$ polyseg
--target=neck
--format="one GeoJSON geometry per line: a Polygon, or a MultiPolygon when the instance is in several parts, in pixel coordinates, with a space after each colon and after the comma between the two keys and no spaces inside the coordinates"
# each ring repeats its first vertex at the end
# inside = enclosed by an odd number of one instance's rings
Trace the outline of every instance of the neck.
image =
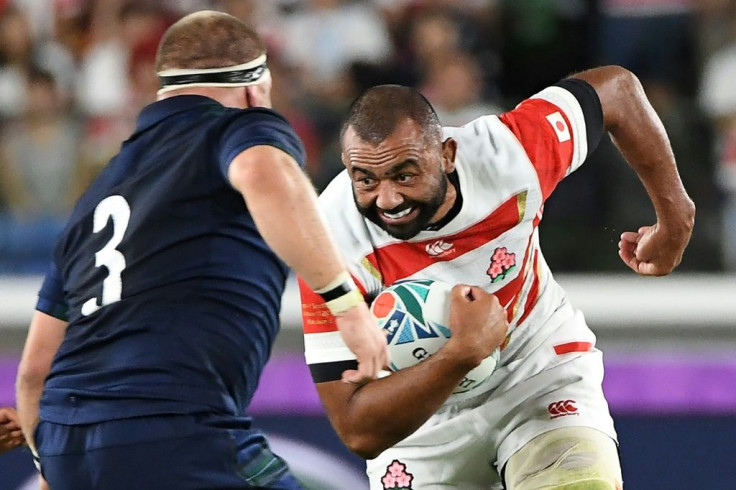
{"type": "Polygon", "coordinates": [[[453,181],[448,175],[448,183],[446,196],[444,201],[430,221],[430,225],[442,221],[453,208],[457,200],[457,190],[453,181]]]}

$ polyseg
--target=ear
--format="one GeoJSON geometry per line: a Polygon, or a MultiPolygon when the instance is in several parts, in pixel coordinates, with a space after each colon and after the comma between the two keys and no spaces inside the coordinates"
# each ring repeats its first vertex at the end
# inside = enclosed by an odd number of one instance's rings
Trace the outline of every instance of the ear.
{"type": "Polygon", "coordinates": [[[265,82],[244,87],[246,100],[248,107],[261,107],[272,108],[272,103],[270,94],[271,84],[265,82]]]}
{"type": "Polygon", "coordinates": [[[455,169],[455,160],[457,148],[457,142],[453,138],[449,138],[442,142],[442,162],[444,170],[446,174],[452,173],[455,169]]]}
{"type": "Polygon", "coordinates": [[[349,163],[347,155],[343,152],[341,152],[341,160],[343,164],[347,169],[348,167],[348,163],[349,163]]]}

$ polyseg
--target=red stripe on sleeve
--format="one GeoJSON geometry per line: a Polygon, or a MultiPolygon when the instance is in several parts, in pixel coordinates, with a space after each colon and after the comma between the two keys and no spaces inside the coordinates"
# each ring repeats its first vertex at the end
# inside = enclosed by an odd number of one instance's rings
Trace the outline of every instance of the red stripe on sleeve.
{"type": "Polygon", "coordinates": [[[569,119],[562,109],[544,99],[527,99],[515,109],[500,116],[500,120],[513,132],[524,148],[537,173],[545,201],[560,181],[564,178],[572,162],[574,146],[574,137],[569,119]]]}
{"type": "Polygon", "coordinates": [[[570,343],[559,344],[554,346],[555,353],[558,355],[562,355],[570,353],[579,352],[587,352],[591,350],[593,346],[593,344],[589,342],[568,342],[570,343]]]}

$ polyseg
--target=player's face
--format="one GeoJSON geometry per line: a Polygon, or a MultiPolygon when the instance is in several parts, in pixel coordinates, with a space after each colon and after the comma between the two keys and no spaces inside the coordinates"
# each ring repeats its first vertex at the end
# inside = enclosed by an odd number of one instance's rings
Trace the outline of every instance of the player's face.
{"type": "Polygon", "coordinates": [[[449,139],[443,143],[427,141],[417,123],[408,119],[378,145],[374,145],[359,138],[352,128],[348,128],[343,138],[343,159],[352,181],[355,203],[364,216],[394,237],[404,240],[414,237],[429,224],[442,218],[451,208],[456,195],[454,187],[449,184],[447,174],[453,171],[456,145],[455,140],[449,139]]]}

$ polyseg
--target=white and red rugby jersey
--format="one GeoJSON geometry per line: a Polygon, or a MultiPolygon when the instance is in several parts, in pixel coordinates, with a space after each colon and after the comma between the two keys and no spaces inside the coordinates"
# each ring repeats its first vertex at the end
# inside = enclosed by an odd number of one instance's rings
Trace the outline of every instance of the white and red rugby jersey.
{"type": "MultiPolygon", "coordinates": [[[[356,282],[369,302],[386,286],[404,278],[421,278],[477,285],[496,295],[507,310],[510,327],[503,349],[510,354],[530,336],[553,327],[545,322],[564,299],[564,293],[553,279],[540,251],[537,228],[542,215],[543,204],[560,180],[579,167],[598,142],[603,129],[600,103],[592,87],[580,80],[566,80],[542,91],[501,116],[483,116],[459,128],[443,128],[444,138],[453,137],[457,142],[456,168],[458,185],[463,201],[459,213],[437,231],[423,231],[407,242],[396,239],[362,216],[354,204],[350,178],[345,170],[339,174],[320,196],[319,203],[356,282]]],[[[355,362],[355,357],[342,340],[334,319],[320,297],[300,280],[306,358],[316,382],[340,379],[341,371],[355,362]]]]}

